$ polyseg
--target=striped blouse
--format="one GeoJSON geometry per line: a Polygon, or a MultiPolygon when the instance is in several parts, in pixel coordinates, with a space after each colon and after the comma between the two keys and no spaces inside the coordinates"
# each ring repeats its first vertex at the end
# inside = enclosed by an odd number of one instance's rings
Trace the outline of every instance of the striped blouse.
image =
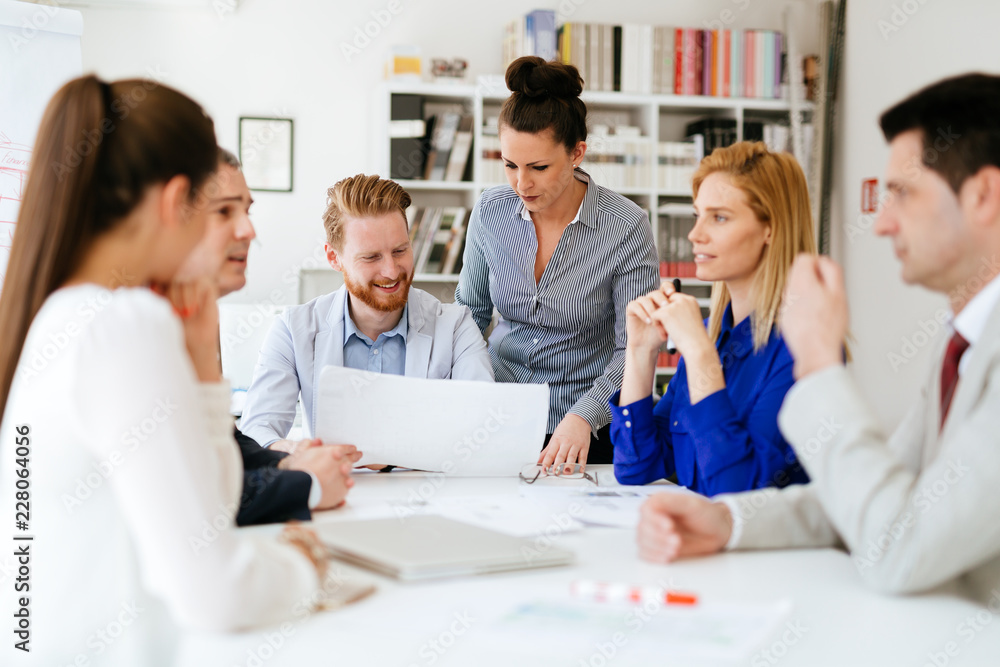
{"type": "Polygon", "coordinates": [[[533,224],[521,200],[509,185],[486,190],[473,210],[468,229],[464,259],[455,300],[469,307],[482,332],[490,325],[494,307],[501,317],[489,338],[489,351],[497,382],[549,383],[550,399],[547,431],[551,433],[568,412],[584,418],[595,432],[610,422],[608,399],[621,386],[626,342],[625,311],[628,302],[659,287],[658,267],[650,224],[645,211],[615,192],[597,185],[584,171],[578,169],[575,176],[588,187],[577,218],[564,231],[537,285],[533,274],[538,243],[533,224]]]}

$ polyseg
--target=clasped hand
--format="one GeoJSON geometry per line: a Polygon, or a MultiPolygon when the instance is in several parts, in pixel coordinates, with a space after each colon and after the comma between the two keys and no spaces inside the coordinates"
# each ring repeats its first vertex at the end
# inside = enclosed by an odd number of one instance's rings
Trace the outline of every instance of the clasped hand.
{"type": "Polygon", "coordinates": [[[702,349],[712,347],[704,326],[700,305],[695,297],[675,291],[671,282],[664,282],[660,288],[629,303],[626,310],[626,326],[628,345],[637,351],[643,351],[652,354],[670,337],[680,354],[687,357],[702,349]]]}

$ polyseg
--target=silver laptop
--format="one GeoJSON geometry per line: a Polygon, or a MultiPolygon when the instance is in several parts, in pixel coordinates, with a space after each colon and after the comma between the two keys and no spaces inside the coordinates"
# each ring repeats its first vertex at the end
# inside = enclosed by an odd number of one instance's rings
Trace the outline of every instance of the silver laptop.
{"type": "Polygon", "coordinates": [[[406,581],[412,581],[499,572],[571,564],[574,559],[574,553],[549,544],[540,545],[534,540],[513,536],[435,515],[418,515],[403,519],[395,518],[340,522],[314,525],[322,540],[336,558],[406,581]]]}

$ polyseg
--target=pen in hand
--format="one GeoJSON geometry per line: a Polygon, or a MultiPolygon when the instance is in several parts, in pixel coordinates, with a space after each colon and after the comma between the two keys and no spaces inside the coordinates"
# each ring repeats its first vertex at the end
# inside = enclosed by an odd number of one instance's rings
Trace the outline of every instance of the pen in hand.
{"type": "MultiPolygon", "coordinates": [[[[667,346],[666,350],[668,354],[676,354],[677,350],[676,346],[668,335],[668,339],[666,345],[667,346]]],[[[672,281],[673,286],[676,293],[681,293],[681,282],[679,278],[674,278],[672,281]]]]}

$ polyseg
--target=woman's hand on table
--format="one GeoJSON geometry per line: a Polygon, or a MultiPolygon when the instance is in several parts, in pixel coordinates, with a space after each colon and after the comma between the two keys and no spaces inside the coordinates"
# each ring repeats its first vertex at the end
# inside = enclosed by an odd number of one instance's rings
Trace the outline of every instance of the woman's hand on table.
{"type": "Polygon", "coordinates": [[[548,444],[542,451],[538,460],[538,464],[547,467],[554,464],[571,463],[579,463],[585,466],[590,446],[592,430],[590,424],[585,420],[577,415],[571,413],[566,415],[553,432],[548,444]]]}

